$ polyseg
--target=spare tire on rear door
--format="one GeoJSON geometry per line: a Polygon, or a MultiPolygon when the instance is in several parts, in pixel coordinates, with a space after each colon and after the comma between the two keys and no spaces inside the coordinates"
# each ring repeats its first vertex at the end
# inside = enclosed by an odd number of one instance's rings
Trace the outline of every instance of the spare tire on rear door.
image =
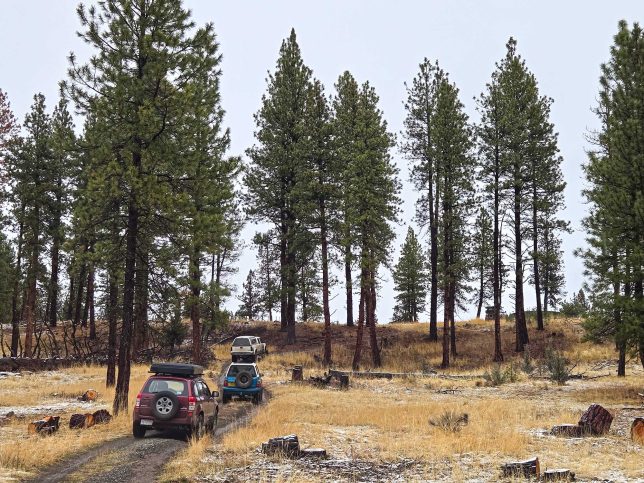
{"type": "Polygon", "coordinates": [[[153,415],[160,420],[170,420],[176,415],[179,410],[179,401],[177,395],[170,391],[161,391],[155,395],[152,406],[153,415]]]}
{"type": "Polygon", "coordinates": [[[249,371],[241,371],[236,377],[236,386],[240,388],[245,389],[250,387],[252,383],[252,379],[253,379],[249,371]]]}

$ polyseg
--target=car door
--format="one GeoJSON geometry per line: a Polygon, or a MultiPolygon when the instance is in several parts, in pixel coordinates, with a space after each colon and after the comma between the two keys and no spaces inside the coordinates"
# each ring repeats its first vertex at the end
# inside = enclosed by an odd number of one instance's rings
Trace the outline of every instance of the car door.
{"type": "Polygon", "coordinates": [[[215,409],[214,406],[215,403],[210,390],[203,380],[198,380],[197,384],[200,400],[202,405],[203,411],[207,418],[212,418],[215,409]]]}

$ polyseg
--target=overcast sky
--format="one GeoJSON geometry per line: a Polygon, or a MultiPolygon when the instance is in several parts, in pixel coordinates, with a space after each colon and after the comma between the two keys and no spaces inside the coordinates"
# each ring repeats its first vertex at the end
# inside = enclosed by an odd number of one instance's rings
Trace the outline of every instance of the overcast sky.
{"type": "MultiPolygon", "coordinates": [[[[621,1],[433,1],[327,0],[315,2],[294,1],[202,1],[186,1],[197,23],[213,22],[223,53],[222,99],[232,136],[231,154],[242,154],[253,142],[254,116],[266,87],[266,73],[274,68],[281,42],[295,28],[305,62],[332,94],[334,81],[344,71],[349,69],[360,83],[368,79],[380,96],[381,106],[391,131],[399,135],[405,114],[402,103],[405,97],[404,83],[414,77],[423,58],[437,59],[460,89],[461,99],[473,121],[477,119],[473,98],[481,93],[494,68],[494,63],[504,56],[506,42],[511,35],[518,40],[518,50],[538,80],[541,93],[553,97],[552,119],[558,132],[564,175],[567,182],[565,218],[571,221],[574,232],[564,238],[567,292],[577,291],[581,287],[583,266],[571,253],[584,242],[579,223],[587,211],[580,194],[583,185],[581,163],[585,162],[586,134],[598,124],[591,110],[597,98],[600,63],[606,62],[619,19],[641,22],[644,12],[644,0],[621,1]]],[[[73,51],[84,60],[90,53],[75,34],[79,26],[75,11],[76,1],[58,0],[0,0],[0,88],[8,93],[15,114],[22,122],[36,92],[45,93],[50,109],[57,100],[57,82],[65,77],[68,52],[73,51]]],[[[417,196],[408,183],[408,164],[396,149],[393,153],[404,182],[404,212],[396,243],[396,256],[412,217],[417,196]]],[[[394,304],[390,272],[382,271],[383,283],[378,304],[378,317],[382,322],[390,319],[394,304]]],[[[341,283],[336,283],[332,320],[344,320],[344,300],[341,283]]],[[[255,253],[246,249],[239,264],[238,286],[255,263],[255,253]]],[[[526,286],[526,308],[534,306],[534,289],[526,286]]],[[[249,242],[256,227],[248,227],[243,234],[249,242]]],[[[461,319],[472,315],[472,311],[460,314],[461,319]]],[[[512,310],[508,300],[504,308],[512,310]]],[[[230,301],[231,309],[239,302],[230,301]]]]}

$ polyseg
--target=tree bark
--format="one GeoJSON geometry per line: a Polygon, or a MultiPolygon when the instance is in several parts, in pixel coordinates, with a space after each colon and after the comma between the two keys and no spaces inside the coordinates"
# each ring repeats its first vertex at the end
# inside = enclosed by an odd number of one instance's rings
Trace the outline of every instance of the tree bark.
{"type": "Polygon", "coordinates": [[[194,364],[201,364],[201,336],[200,313],[201,272],[200,269],[200,251],[196,246],[190,260],[191,294],[190,314],[192,325],[192,360],[194,364]]]}
{"type": "Polygon", "coordinates": [[[514,208],[514,224],[515,246],[515,308],[516,352],[523,352],[525,344],[529,343],[524,307],[523,280],[522,240],[521,225],[521,188],[516,180],[519,175],[517,172],[519,168],[515,166],[514,208]]]}
{"type": "Polygon", "coordinates": [[[494,217],[493,250],[494,254],[493,271],[493,287],[494,309],[494,346],[495,346],[493,362],[501,362],[504,360],[502,352],[500,313],[501,296],[500,277],[500,254],[501,250],[500,241],[499,220],[500,198],[500,155],[498,145],[495,147],[494,200],[494,217]]]}
{"type": "Polygon", "coordinates": [[[11,348],[11,357],[18,357],[19,344],[20,340],[20,328],[19,326],[20,320],[18,308],[18,301],[20,290],[20,280],[22,276],[22,270],[21,266],[22,262],[22,254],[24,231],[24,204],[21,205],[19,228],[15,276],[12,297],[12,319],[11,323],[12,327],[11,348]]]}
{"type": "Polygon", "coordinates": [[[331,326],[329,300],[328,254],[328,245],[326,219],[325,204],[323,199],[319,200],[320,218],[321,263],[322,267],[322,288],[323,306],[324,328],[324,350],[323,361],[325,365],[330,365],[332,356],[331,337],[331,326]]]}
{"type": "Polygon", "coordinates": [[[95,306],[94,294],[95,274],[95,269],[93,263],[90,268],[88,276],[87,289],[87,305],[89,308],[89,340],[96,340],[95,306]]]}
{"type": "Polygon", "coordinates": [[[480,270],[480,281],[479,294],[477,308],[477,313],[476,318],[479,319],[481,314],[483,301],[484,281],[484,269],[483,265],[481,265],[480,270]]]}
{"type": "Polygon", "coordinates": [[[149,253],[147,243],[139,243],[137,251],[136,271],[135,280],[136,285],[135,292],[135,310],[133,336],[133,353],[136,354],[147,346],[148,305],[149,261],[149,253]]]}
{"type": "Polygon", "coordinates": [[[356,343],[352,365],[352,370],[359,370],[360,367],[363,339],[365,312],[366,284],[366,269],[362,268],[361,272],[360,285],[361,287],[359,304],[358,319],[356,337],[356,343]]]}
{"type": "Polygon", "coordinates": [[[72,321],[74,304],[75,280],[72,269],[71,268],[74,264],[73,259],[68,272],[69,276],[69,290],[67,306],[65,312],[65,320],[72,321]]]}
{"type": "Polygon", "coordinates": [[[533,182],[533,218],[532,222],[533,228],[533,259],[534,283],[536,299],[536,308],[537,330],[544,330],[544,325],[541,301],[541,290],[538,257],[538,228],[537,215],[538,217],[537,208],[537,189],[536,182],[533,182]]]}
{"type": "Polygon", "coordinates": [[[110,273],[108,284],[108,304],[107,311],[108,333],[107,362],[106,387],[114,387],[116,380],[116,371],[117,333],[117,317],[118,295],[118,284],[114,273],[110,273]]]}
{"type": "Polygon", "coordinates": [[[457,357],[456,342],[455,317],[455,309],[456,291],[455,282],[450,283],[450,353],[452,357],[457,357]]]}
{"type": "MultiPolygon", "coordinates": [[[[53,232],[53,240],[51,252],[51,274],[48,295],[48,315],[47,319],[50,327],[56,327],[57,323],[58,309],[59,279],[59,255],[61,238],[59,233],[61,222],[61,216],[59,210],[55,210],[52,230],[53,232]]],[[[56,206],[59,206],[62,201],[60,195],[57,195],[56,206]]]]}
{"type": "Polygon", "coordinates": [[[370,270],[368,273],[368,291],[366,299],[366,309],[369,329],[370,333],[370,341],[372,356],[372,362],[375,367],[381,367],[381,356],[377,339],[375,313],[376,304],[375,295],[375,270],[370,270]]]}
{"type": "Polygon", "coordinates": [[[35,207],[35,225],[30,242],[30,246],[31,251],[27,277],[27,294],[25,308],[25,338],[24,353],[25,357],[32,357],[32,352],[33,336],[35,328],[36,304],[37,300],[37,284],[39,256],[39,240],[38,229],[40,226],[40,219],[39,206],[35,207]]]}
{"type": "Polygon", "coordinates": [[[345,277],[346,299],[346,308],[347,312],[346,317],[346,326],[354,326],[353,311],[353,289],[352,278],[351,261],[352,263],[351,245],[347,244],[345,247],[345,277]]]}
{"type": "MultiPolygon", "coordinates": [[[[128,400],[130,376],[131,350],[133,323],[136,259],[139,211],[135,194],[131,192],[128,207],[128,220],[126,236],[126,249],[123,296],[123,314],[121,335],[118,359],[118,371],[113,410],[114,416],[123,411],[128,412],[128,400]]],[[[133,158],[134,164],[138,170],[141,164],[141,153],[134,153],[133,158]]]]}
{"type": "MultiPolygon", "coordinates": [[[[438,341],[437,319],[438,301],[438,231],[436,225],[437,221],[435,213],[438,209],[432,208],[432,201],[429,199],[430,209],[430,273],[431,282],[430,293],[430,308],[429,341],[438,341]]],[[[430,195],[432,198],[432,191],[430,187],[430,195]]],[[[435,200],[438,201],[438,195],[435,200]]]]}
{"type": "Polygon", "coordinates": [[[281,331],[286,331],[288,324],[288,277],[287,252],[288,248],[287,243],[287,228],[284,219],[285,214],[282,214],[282,223],[280,229],[280,289],[281,331]]]}

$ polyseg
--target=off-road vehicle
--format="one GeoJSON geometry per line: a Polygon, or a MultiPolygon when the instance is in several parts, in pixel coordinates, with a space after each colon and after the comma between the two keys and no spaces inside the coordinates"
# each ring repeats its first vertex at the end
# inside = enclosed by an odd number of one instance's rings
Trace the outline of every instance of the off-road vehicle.
{"type": "Polygon", "coordinates": [[[261,375],[257,366],[255,363],[232,363],[227,369],[223,385],[223,404],[229,402],[233,396],[238,396],[244,398],[250,398],[256,405],[263,400],[263,387],[261,375]]]}
{"type": "Polygon", "coordinates": [[[241,336],[235,338],[232,344],[231,349],[232,362],[255,362],[259,356],[261,356],[267,353],[266,344],[261,342],[260,338],[253,336],[241,336]]]}
{"type": "Polygon", "coordinates": [[[219,409],[217,399],[219,395],[218,391],[211,392],[203,377],[203,367],[191,364],[165,363],[152,364],[149,372],[152,373],[137,396],[133,417],[133,435],[137,438],[143,438],[147,430],[156,430],[177,429],[185,431],[188,436],[193,436],[198,439],[207,431],[214,431],[218,416],[219,409]]]}

